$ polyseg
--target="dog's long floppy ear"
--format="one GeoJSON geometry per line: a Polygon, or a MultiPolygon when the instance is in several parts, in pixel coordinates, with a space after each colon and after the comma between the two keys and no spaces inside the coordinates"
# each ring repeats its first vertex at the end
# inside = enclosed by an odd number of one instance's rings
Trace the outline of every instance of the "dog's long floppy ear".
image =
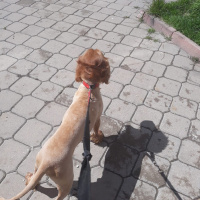
{"type": "Polygon", "coordinates": [[[103,61],[101,65],[102,70],[101,75],[101,82],[107,84],[108,84],[108,83],[110,76],[110,68],[108,60],[108,58],[104,57],[103,61]]]}
{"type": "Polygon", "coordinates": [[[77,65],[75,79],[76,82],[82,82],[81,75],[83,69],[81,69],[81,67],[78,63],[77,65]]]}

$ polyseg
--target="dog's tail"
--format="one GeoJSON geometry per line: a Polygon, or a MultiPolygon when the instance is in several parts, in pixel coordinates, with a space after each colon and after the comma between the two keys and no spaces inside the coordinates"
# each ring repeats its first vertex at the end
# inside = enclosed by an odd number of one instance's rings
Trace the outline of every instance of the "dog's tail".
{"type": "MultiPolygon", "coordinates": [[[[39,167],[37,170],[32,176],[29,183],[28,184],[21,192],[14,197],[9,200],[17,200],[24,196],[26,194],[31,190],[35,188],[38,183],[45,173],[46,169],[45,171],[43,167],[39,167]]],[[[1,197],[0,199],[1,200],[1,197]]]]}

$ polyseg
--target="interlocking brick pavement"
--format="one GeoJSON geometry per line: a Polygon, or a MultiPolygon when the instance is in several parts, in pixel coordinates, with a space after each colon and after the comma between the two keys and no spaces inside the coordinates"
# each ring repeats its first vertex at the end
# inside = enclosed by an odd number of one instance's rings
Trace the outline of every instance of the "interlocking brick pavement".
{"type": "MultiPolygon", "coordinates": [[[[61,122],[63,115],[71,103],[79,84],[75,82],[75,71],[77,57],[89,48],[97,48],[103,51],[109,59],[112,72],[109,85],[100,85],[104,105],[103,114],[101,118],[101,128],[105,136],[104,141],[99,145],[91,144],[91,152],[93,156],[91,162],[91,200],[98,200],[196,200],[200,200],[200,73],[200,64],[192,61],[187,53],[174,44],[158,32],[151,34],[147,33],[150,27],[137,18],[141,11],[148,8],[152,0],[40,0],[1,0],[0,5],[0,166],[0,196],[10,198],[21,190],[24,186],[24,177],[28,171],[34,171],[35,156],[45,142],[56,130],[61,122]]],[[[57,193],[54,182],[44,175],[37,190],[29,192],[22,200],[41,200],[54,199],[57,193]]],[[[74,183],[70,194],[64,199],[69,200],[77,200],[77,183],[80,171],[82,158],[82,143],[80,143],[75,150],[73,158],[74,174],[74,183]]],[[[156,24],[159,20],[154,20],[156,24]]]]}

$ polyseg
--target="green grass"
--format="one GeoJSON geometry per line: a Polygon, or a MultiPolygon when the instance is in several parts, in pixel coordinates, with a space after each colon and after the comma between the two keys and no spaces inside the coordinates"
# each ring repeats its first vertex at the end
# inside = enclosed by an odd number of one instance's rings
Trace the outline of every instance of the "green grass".
{"type": "Polygon", "coordinates": [[[168,24],[172,26],[177,30],[179,31],[199,45],[200,45],[200,0],[178,0],[175,2],[167,3],[166,4],[164,0],[153,0],[153,2],[149,9],[149,13],[155,16],[160,18],[168,24]]]}

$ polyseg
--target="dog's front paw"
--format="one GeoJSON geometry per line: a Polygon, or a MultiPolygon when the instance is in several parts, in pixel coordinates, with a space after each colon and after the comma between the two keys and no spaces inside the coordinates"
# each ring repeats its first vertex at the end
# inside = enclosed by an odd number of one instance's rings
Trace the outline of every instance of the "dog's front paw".
{"type": "Polygon", "coordinates": [[[98,134],[93,133],[92,135],[91,133],[90,139],[93,143],[98,144],[102,142],[104,136],[102,132],[102,130],[101,132],[99,129],[98,134]]]}
{"type": "MultiPolygon", "coordinates": [[[[30,181],[33,174],[33,173],[28,172],[26,176],[25,177],[26,183],[24,184],[28,185],[30,181]]],[[[0,198],[0,200],[1,200],[1,199],[0,198]]]]}

